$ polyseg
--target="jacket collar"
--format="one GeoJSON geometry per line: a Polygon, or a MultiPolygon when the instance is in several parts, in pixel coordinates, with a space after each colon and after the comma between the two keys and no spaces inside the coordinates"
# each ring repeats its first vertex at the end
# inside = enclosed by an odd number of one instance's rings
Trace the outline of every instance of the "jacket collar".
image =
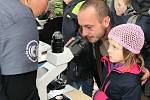
{"type": "Polygon", "coordinates": [[[102,57],[101,61],[102,59],[102,63],[103,61],[106,66],[106,62],[108,66],[108,70],[110,67],[111,71],[114,71],[118,73],[126,73],[139,74],[141,71],[141,69],[139,65],[137,64],[130,64],[130,67],[123,64],[122,65],[115,68],[115,67],[112,69],[111,66],[115,66],[114,65],[110,62],[109,57],[106,56],[102,57]]]}

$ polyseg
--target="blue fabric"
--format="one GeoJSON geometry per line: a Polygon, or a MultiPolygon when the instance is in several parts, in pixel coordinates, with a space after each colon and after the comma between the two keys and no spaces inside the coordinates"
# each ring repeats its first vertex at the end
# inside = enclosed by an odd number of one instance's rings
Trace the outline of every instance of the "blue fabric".
{"type": "Polygon", "coordinates": [[[82,0],[74,0],[69,4],[68,4],[64,10],[64,13],[62,25],[62,35],[63,33],[65,43],[72,37],[74,37],[78,35],[79,35],[78,30],[79,27],[77,19],[77,15],[73,14],[72,11],[73,9],[76,5],[77,4],[82,0]]]}
{"type": "Polygon", "coordinates": [[[106,91],[106,95],[110,98],[107,100],[141,100],[141,85],[139,77],[136,75],[128,73],[121,74],[115,73],[117,72],[112,72],[110,75],[110,80],[111,82],[106,91]]]}

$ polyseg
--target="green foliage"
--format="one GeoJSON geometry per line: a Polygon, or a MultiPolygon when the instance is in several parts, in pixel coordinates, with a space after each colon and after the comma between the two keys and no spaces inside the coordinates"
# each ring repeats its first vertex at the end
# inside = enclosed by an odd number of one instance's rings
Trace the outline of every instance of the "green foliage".
{"type": "Polygon", "coordinates": [[[56,16],[62,16],[63,12],[63,2],[60,0],[56,0],[54,4],[54,11],[56,16]]]}

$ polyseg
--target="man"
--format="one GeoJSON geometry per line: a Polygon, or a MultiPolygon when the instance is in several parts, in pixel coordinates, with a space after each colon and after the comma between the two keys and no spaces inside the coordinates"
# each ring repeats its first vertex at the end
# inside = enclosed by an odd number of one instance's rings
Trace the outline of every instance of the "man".
{"type": "MultiPolygon", "coordinates": [[[[95,59],[94,58],[92,54],[92,45],[89,43],[87,43],[87,44],[83,50],[77,55],[74,58],[68,65],[68,67],[66,71],[66,75],[68,84],[69,84],[76,88],[76,89],[80,89],[82,87],[83,94],[84,93],[88,95],[88,96],[92,96],[93,86],[93,71],[92,69],[94,61],[91,61],[95,59]]],[[[66,6],[64,10],[63,21],[62,28],[62,32],[64,39],[66,45],[67,41],[73,37],[80,36],[79,30],[79,25],[77,19],[77,14],[78,10],[84,1],[80,0],[62,0],[65,2],[66,6]]]]}
{"type": "Polygon", "coordinates": [[[0,0],[0,52],[0,74],[1,76],[0,80],[1,84],[0,95],[0,100],[40,100],[38,94],[38,92],[36,86],[37,65],[37,60],[38,40],[38,33],[36,24],[35,17],[40,15],[41,13],[46,11],[47,10],[47,6],[48,0],[0,0]]]}
{"type": "MultiPolygon", "coordinates": [[[[106,4],[105,1],[101,0],[87,0],[89,1],[85,1],[81,7],[78,14],[78,22],[81,27],[81,35],[86,38],[92,43],[94,44],[95,58],[96,56],[97,64],[97,68],[95,68],[95,74],[94,76],[96,81],[99,88],[101,87],[101,84],[105,77],[105,72],[106,74],[105,68],[102,67],[102,64],[100,58],[103,55],[107,55],[107,49],[108,45],[107,40],[107,34],[114,25],[115,27],[115,22],[114,18],[117,19],[115,15],[110,13],[109,8],[106,4]]],[[[150,75],[150,71],[149,73],[148,69],[144,68],[143,70],[144,72],[144,76],[140,79],[144,80],[142,82],[143,85],[147,79],[148,79],[150,75]]]]}

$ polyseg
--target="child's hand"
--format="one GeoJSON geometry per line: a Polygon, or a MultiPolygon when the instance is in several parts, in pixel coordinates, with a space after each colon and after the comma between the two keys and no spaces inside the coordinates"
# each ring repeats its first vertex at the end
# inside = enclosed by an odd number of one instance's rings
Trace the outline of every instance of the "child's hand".
{"type": "Polygon", "coordinates": [[[142,83],[142,85],[146,83],[146,82],[149,78],[150,77],[150,73],[148,69],[144,67],[143,66],[142,71],[144,74],[141,79],[142,81],[141,85],[142,83]]]}
{"type": "Polygon", "coordinates": [[[93,97],[96,92],[96,91],[100,90],[99,89],[95,80],[94,78],[94,83],[93,87],[92,96],[93,97]]]}

